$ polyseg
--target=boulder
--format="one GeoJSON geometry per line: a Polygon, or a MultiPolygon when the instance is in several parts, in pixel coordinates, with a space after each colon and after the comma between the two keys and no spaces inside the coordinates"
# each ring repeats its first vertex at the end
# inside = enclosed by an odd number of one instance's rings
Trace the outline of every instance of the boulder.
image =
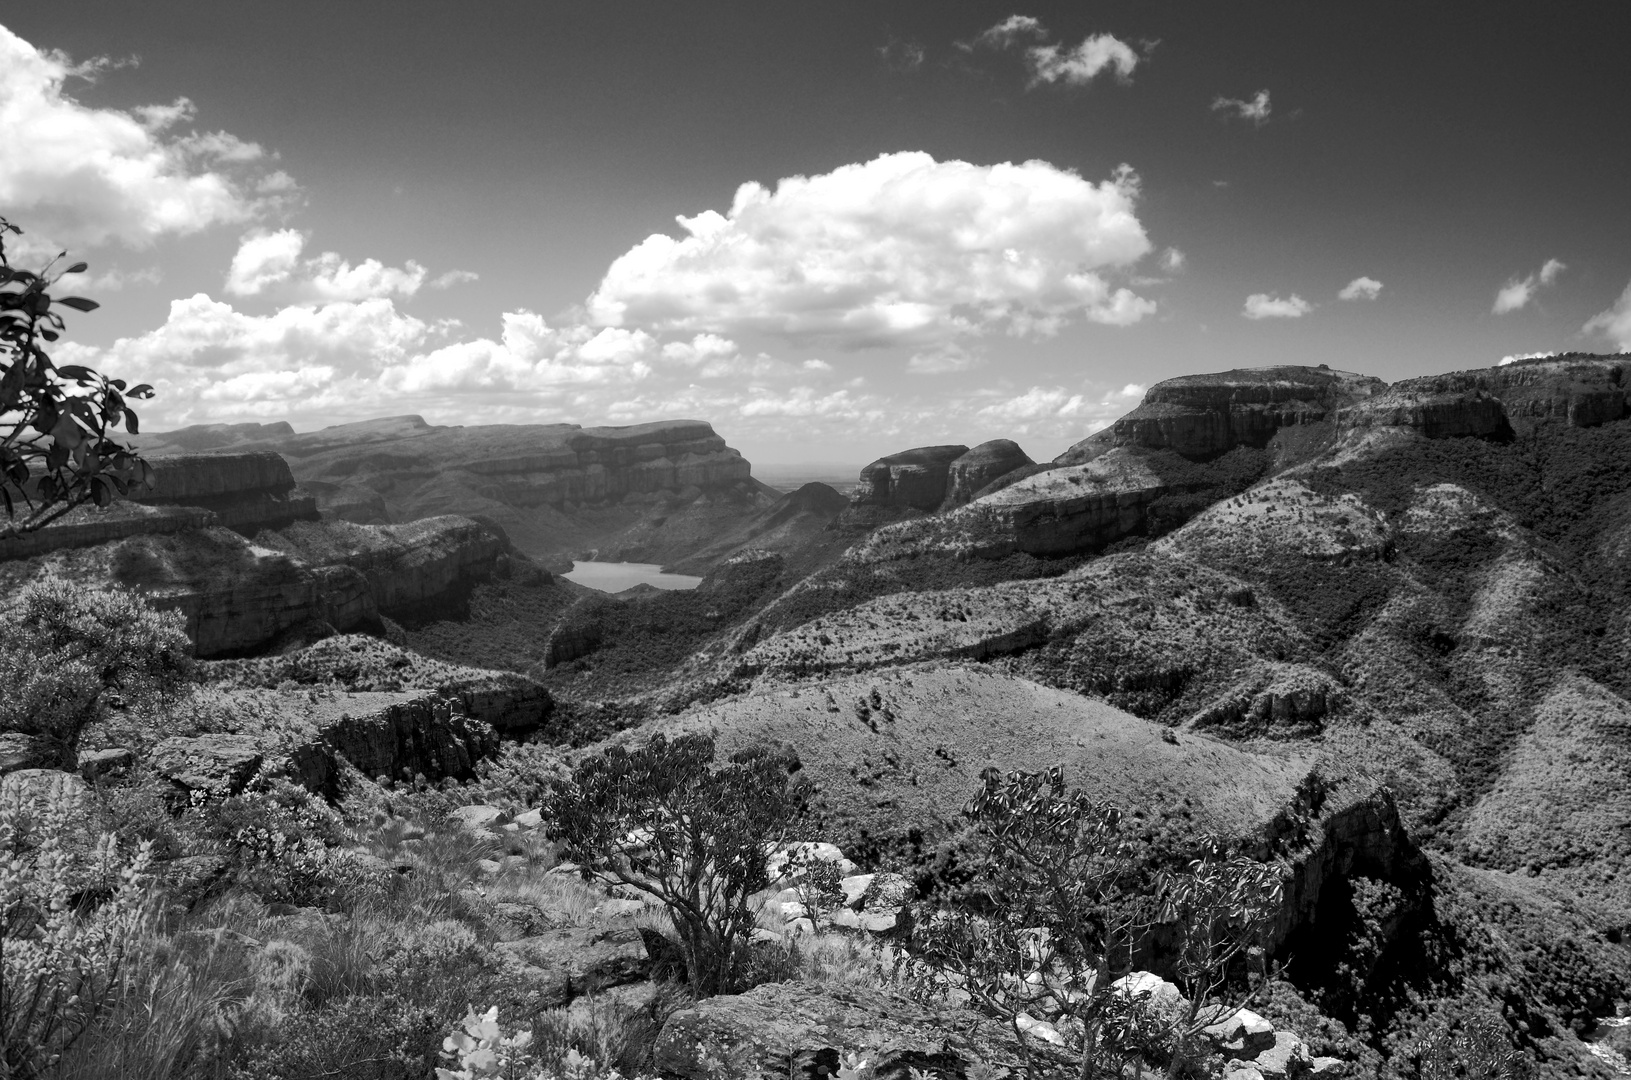
{"type": "Polygon", "coordinates": [[[1265,1080],[1298,1080],[1312,1071],[1313,1063],[1301,1038],[1291,1032],[1281,1031],[1274,1033],[1274,1045],[1258,1052],[1252,1060],[1253,1065],[1265,1080]]]}
{"type": "Polygon", "coordinates": [[[916,896],[915,886],[903,875],[892,872],[881,872],[873,875],[861,899],[861,909],[866,912],[895,914],[903,911],[916,896]]]}
{"type": "Polygon", "coordinates": [[[124,771],[135,763],[135,754],[127,748],[108,748],[99,750],[81,751],[78,756],[78,765],[81,775],[88,779],[94,779],[112,773],[124,771]]]}
{"type": "Polygon", "coordinates": [[[54,769],[63,764],[61,748],[54,742],[41,736],[27,734],[20,732],[0,732],[0,775],[26,769],[54,769]]]}
{"type": "Polygon", "coordinates": [[[459,807],[449,812],[449,816],[467,830],[485,829],[500,823],[506,815],[500,807],[482,804],[471,804],[459,807]]]}
{"type": "Polygon", "coordinates": [[[710,1080],[716,1061],[729,1060],[744,1073],[807,1079],[836,1075],[845,1054],[864,1054],[879,1080],[905,1080],[911,1068],[945,1076],[962,1076],[977,1061],[998,1069],[1017,1067],[1010,1035],[974,1013],[931,1009],[882,990],[859,987],[827,987],[791,982],[764,984],[745,994],[711,997],[673,1014],[660,1030],[654,1050],[655,1071],[666,1076],[710,1080]]]}
{"type": "Polygon", "coordinates": [[[1343,1080],[1351,1070],[1351,1064],[1347,1061],[1334,1057],[1321,1056],[1312,1058],[1309,1075],[1320,1080],[1343,1080]]]}
{"type": "Polygon", "coordinates": [[[1245,1009],[1239,1009],[1229,1016],[1204,1028],[1202,1033],[1218,1050],[1240,1057],[1249,1057],[1274,1045],[1275,1033],[1271,1023],[1256,1013],[1245,1009]]]}
{"type": "Polygon", "coordinates": [[[1188,1018],[1190,1003],[1175,985],[1148,971],[1136,971],[1113,982],[1112,989],[1132,1002],[1139,1004],[1147,1013],[1166,1025],[1174,1025],[1188,1018]]]}
{"type": "Polygon", "coordinates": [[[875,934],[885,934],[895,930],[905,922],[900,915],[893,913],[858,912],[845,908],[839,908],[830,914],[829,919],[830,924],[835,927],[860,930],[875,934]]]}
{"type": "Polygon", "coordinates": [[[154,770],[189,792],[198,792],[211,797],[223,797],[240,791],[262,764],[263,756],[255,739],[249,735],[211,734],[194,737],[173,737],[162,741],[150,753],[149,762],[154,770]]]}
{"type": "Polygon", "coordinates": [[[501,902],[494,904],[488,922],[500,941],[513,941],[538,935],[555,927],[555,921],[541,908],[535,904],[515,902],[501,902]]]}
{"type": "Polygon", "coordinates": [[[801,841],[785,845],[770,853],[767,862],[767,872],[773,888],[783,889],[796,884],[804,879],[806,872],[801,864],[816,861],[826,862],[835,866],[842,877],[853,875],[856,868],[853,862],[847,859],[836,845],[823,842],[801,841]]]}
{"type": "Polygon", "coordinates": [[[1005,475],[1034,463],[1016,443],[1007,439],[995,439],[981,444],[955,459],[949,466],[942,510],[962,505],[970,501],[985,487],[1005,475]]]}
{"type": "Polygon", "coordinates": [[[535,808],[516,815],[513,823],[525,830],[535,830],[541,826],[542,817],[541,810],[535,808]]]}
{"type": "Polygon", "coordinates": [[[649,978],[653,963],[638,928],[604,931],[589,927],[563,927],[518,940],[498,943],[494,948],[518,967],[520,976],[539,994],[538,1007],[553,1008],[567,1005],[576,998],[612,987],[643,981],[649,978]]]}
{"type": "Polygon", "coordinates": [[[860,909],[864,897],[875,878],[875,874],[848,875],[840,880],[839,885],[843,893],[843,906],[850,908],[860,909]]]}

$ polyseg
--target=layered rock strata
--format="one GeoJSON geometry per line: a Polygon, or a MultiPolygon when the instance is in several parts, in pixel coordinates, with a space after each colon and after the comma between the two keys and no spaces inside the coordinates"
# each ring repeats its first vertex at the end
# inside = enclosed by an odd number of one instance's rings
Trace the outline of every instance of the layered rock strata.
{"type": "Polygon", "coordinates": [[[994,439],[978,445],[953,461],[949,467],[942,509],[951,509],[971,501],[987,486],[1018,469],[1035,464],[1018,444],[1009,439],[994,439]]]}
{"type": "Polygon", "coordinates": [[[1284,366],[1181,377],[1152,385],[1141,405],[1099,434],[1076,444],[1055,460],[1057,465],[1084,462],[1118,445],[1171,450],[1193,459],[1212,458],[1239,446],[1264,447],[1281,428],[1323,421],[1341,408],[1366,399],[1386,389],[1388,384],[1377,378],[1318,367],[1284,366]]]}
{"type": "Polygon", "coordinates": [[[883,507],[931,512],[939,508],[946,498],[948,479],[953,462],[969,452],[969,447],[960,444],[920,447],[878,459],[862,469],[852,500],[852,507],[883,507]]]}
{"type": "Polygon", "coordinates": [[[272,451],[228,453],[188,453],[155,458],[152,462],[152,485],[131,495],[132,501],[155,506],[181,506],[201,508],[215,512],[219,524],[251,535],[260,529],[281,527],[300,520],[315,520],[319,517],[315,500],[308,494],[296,492],[296,483],[285,459],[272,451]]]}

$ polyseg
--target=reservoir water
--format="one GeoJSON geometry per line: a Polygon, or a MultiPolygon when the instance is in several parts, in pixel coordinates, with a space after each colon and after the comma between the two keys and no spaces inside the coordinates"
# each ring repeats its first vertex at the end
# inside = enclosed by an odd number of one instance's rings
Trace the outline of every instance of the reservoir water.
{"type": "Polygon", "coordinates": [[[616,562],[574,561],[572,570],[561,576],[578,584],[609,593],[618,593],[639,584],[648,584],[661,589],[676,590],[695,589],[702,579],[697,576],[663,573],[659,564],[616,562]]]}

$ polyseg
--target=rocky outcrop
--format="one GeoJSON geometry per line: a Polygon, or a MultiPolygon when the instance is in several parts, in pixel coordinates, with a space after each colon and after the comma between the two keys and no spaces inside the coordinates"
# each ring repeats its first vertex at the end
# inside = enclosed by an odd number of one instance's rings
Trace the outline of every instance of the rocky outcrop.
{"type": "Polygon", "coordinates": [[[1015,442],[1005,439],[994,439],[981,444],[954,460],[949,467],[942,509],[951,509],[971,501],[983,488],[1013,471],[1035,464],[1015,442]]]}
{"type": "Polygon", "coordinates": [[[1240,446],[1263,447],[1283,427],[1323,421],[1341,408],[1386,389],[1381,379],[1319,367],[1283,366],[1180,377],[1152,385],[1139,408],[1116,421],[1110,428],[1075,445],[1055,460],[1057,464],[1072,464],[1089,460],[1116,446],[1137,446],[1152,449],[1170,449],[1189,458],[1206,459],[1240,446]]]}
{"type": "MultiPolygon", "coordinates": [[[[433,780],[444,778],[469,779],[475,775],[476,762],[498,750],[498,736],[491,725],[467,716],[457,704],[439,695],[429,694],[355,714],[344,713],[321,731],[321,746],[341,756],[370,778],[410,779],[417,773],[433,780]]],[[[318,791],[329,786],[325,779],[311,775],[315,761],[308,752],[301,766],[304,783],[318,791]]]]}
{"type": "Polygon", "coordinates": [[[1386,392],[1358,405],[1344,409],[1337,416],[1338,428],[1344,432],[1373,428],[1407,428],[1428,438],[1472,437],[1495,438],[1511,432],[1501,400],[1481,389],[1446,390],[1438,379],[1417,379],[1397,383],[1386,392]]]}
{"type": "Polygon", "coordinates": [[[847,1053],[866,1056],[871,1074],[883,1080],[905,1080],[911,1069],[935,1075],[964,1076],[978,1061],[988,1068],[1018,1065],[1006,1031],[973,1013],[951,1010],[937,1011],[885,991],[853,986],[829,987],[789,982],[765,984],[745,994],[710,997],[672,1015],[661,1029],[654,1051],[656,1071],[665,1075],[704,1080],[714,1075],[717,1060],[729,1060],[746,1074],[785,1076],[806,1080],[837,1075],[847,1053]]]}
{"type": "Polygon", "coordinates": [[[165,506],[146,506],[123,502],[104,509],[88,506],[77,507],[55,522],[35,532],[0,540],[0,560],[27,559],[56,551],[89,547],[141,535],[162,535],[209,527],[219,520],[211,510],[195,507],[165,506]]]}
{"type": "MultiPolygon", "coordinates": [[[[683,505],[699,517],[693,547],[701,547],[774,497],[751,477],[750,465],[703,421],[677,420],[623,427],[585,428],[571,424],[440,427],[412,415],[341,425],[299,435],[282,427],[193,428],[141,437],[142,448],[155,462],[201,441],[242,450],[274,450],[287,460],[296,480],[310,488],[329,519],[371,523],[400,522],[447,514],[489,517],[505,528],[519,548],[539,557],[556,557],[592,548],[611,550],[626,531],[647,521],[667,526],[667,536],[642,536],[647,546],[677,535],[687,515],[678,512],[683,505]]],[[[669,562],[676,553],[646,553],[669,562]]]]}
{"type": "Polygon", "coordinates": [[[509,545],[493,530],[467,518],[448,515],[397,525],[370,527],[341,522],[296,524],[272,536],[261,537],[262,542],[301,558],[306,564],[347,569],[361,574],[366,582],[368,594],[379,613],[392,617],[405,617],[435,606],[454,603],[472,584],[491,578],[509,545]]]}
{"type": "Polygon", "coordinates": [[[285,459],[272,451],[229,453],[187,453],[154,458],[151,487],[131,493],[132,501],[150,505],[197,507],[215,512],[218,523],[249,535],[261,529],[281,527],[300,520],[317,520],[316,503],[309,495],[295,491],[296,483],[285,459]]]}
{"type": "Polygon", "coordinates": [[[948,477],[952,463],[969,452],[969,448],[961,444],[921,447],[880,458],[863,468],[851,501],[852,508],[867,507],[914,510],[931,512],[939,508],[946,497],[948,477]]]}
{"type": "Polygon", "coordinates": [[[147,760],[153,770],[187,792],[221,798],[240,791],[260,767],[264,759],[261,748],[252,736],[240,734],[210,734],[194,737],[173,737],[156,744],[147,760]]]}

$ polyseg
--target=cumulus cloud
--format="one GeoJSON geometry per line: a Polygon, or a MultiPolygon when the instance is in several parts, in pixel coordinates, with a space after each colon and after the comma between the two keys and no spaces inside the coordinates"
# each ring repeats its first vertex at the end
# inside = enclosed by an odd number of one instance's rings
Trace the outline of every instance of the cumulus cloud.
{"type": "Polygon", "coordinates": [[[50,246],[84,247],[112,241],[143,247],[161,236],[189,234],[217,224],[246,222],[295,190],[288,175],[267,169],[271,158],[259,145],[224,132],[179,131],[197,112],[188,99],[126,111],[83,106],[65,91],[67,81],[118,66],[101,60],[77,65],[61,52],[40,50],[0,25],[0,155],[0,203],[50,246]]]}
{"type": "Polygon", "coordinates": [[[686,236],[653,235],[614,261],[586,305],[591,320],[601,325],[732,335],[758,331],[797,341],[827,340],[845,349],[890,345],[930,346],[1001,329],[1014,334],[1049,335],[1077,316],[1111,325],[1129,325],[1153,312],[1155,304],[1111,283],[1111,276],[1151,251],[1136,211],[1138,177],[1128,168],[1097,184],[1041,161],[980,166],[906,151],[818,175],[783,179],[771,190],[755,182],[742,185],[725,215],[712,210],[677,219],[686,236]]]}
{"type": "Polygon", "coordinates": [[[1269,91],[1263,88],[1252,99],[1236,99],[1217,96],[1211,106],[1212,111],[1222,111],[1227,118],[1235,118],[1249,120],[1254,124],[1260,126],[1268,121],[1272,111],[1269,91]]]}
{"type": "Polygon", "coordinates": [[[1176,273],[1182,271],[1187,266],[1187,256],[1183,251],[1175,247],[1169,247],[1161,254],[1160,261],[1161,268],[1168,273],[1176,273]]]}
{"type": "MultiPolygon", "coordinates": [[[[225,289],[236,296],[256,296],[281,286],[300,296],[320,300],[362,300],[393,295],[412,296],[422,287],[428,274],[425,268],[410,259],[403,268],[390,267],[371,257],[354,266],[336,252],[325,252],[311,259],[301,259],[307,235],[295,229],[248,233],[242,240],[228,270],[225,289]]],[[[438,279],[439,283],[453,275],[468,273],[457,270],[438,279]]]]}
{"type": "Polygon", "coordinates": [[[1264,293],[1250,295],[1245,302],[1242,314],[1248,319],[1259,320],[1269,318],[1299,318],[1309,313],[1313,309],[1311,304],[1294,293],[1286,299],[1264,293]]]}
{"type": "Polygon", "coordinates": [[[1498,366],[1506,366],[1524,360],[1545,358],[1557,355],[1555,352],[1545,351],[1532,352],[1515,354],[1505,356],[1499,361],[1498,366]]]}
{"type": "Polygon", "coordinates": [[[100,273],[77,275],[64,283],[77,292],[93,295],[108,292],[120,291],[127,286],[152,285],[159,283],[163,277],[161,269],[156,266],[151,266],[127,272],[116,267],[100,273]]]}
{"type": "Polygon", "coordinates": [[[438,290],[450,288],[461,284],[472,283],[479,280],[480,275],[476,272],[459,269],[454,269],[443,273],[428,283],[429,288],[438,290]]]}
{"type": "Polygon", "coordinates": [[[906,367],[907,373],[925,375],[947,374],[970,370],[982,364],[981,358],[953,344],[943,347],[916,353],[909,358],[906,367]]]}
{"type": "Polygon", "coordinates": [[[1087,85],[1102,73],[1111,72],[1118,81],[1128,82],[1139,61],[1138,54],[1131,46],[1109,34],[1097,34],[1088,37],[1072,49],[1058,44],[1044,44],[1030,47],[1025,54],[1031,67],[1033,84],[1061,82],[1073,86],[1087,85]]]}
{"type": "Polygon", "coordinates": [[[1338,292],[1338,298],[1346,301],[1371,300],[1376,299],[1383,287],[1383,283],[1367,276],[1362,276],[1352,280],[1338,292]]]}
{"type": "Polygon", "coordinates": [[[1619,349],[1631,352],[1631,284],[1628,284],[1615,303],[1586,322],[1582,328],[1583,333],[1600,335],[1614,342],[1619,349]]]}
{"type": "Polygon", "coordinates": [[[1515,276],[1499,289],[1492,310],[1493,314],[1502,314],[1521,309],[1528,305],[1541,287],[1551,285],[1566,267],[1561,261],[1553,258],[1547,260],[1539,271],[1520,278],[1515,276]]]}
{"type": "Polygon", "coordinates": [[[1033,386],[1023,393],[986,405],[975,412],[974,419],[991,423],[1001,430],[1021,435],[1036,434],[1085,436],[1101,429],[1136,405],[1146,388],[1139,384],[1127,384],[1119,389],[1105,392],[1075,391],[1059,386],[1033,386]]]}

